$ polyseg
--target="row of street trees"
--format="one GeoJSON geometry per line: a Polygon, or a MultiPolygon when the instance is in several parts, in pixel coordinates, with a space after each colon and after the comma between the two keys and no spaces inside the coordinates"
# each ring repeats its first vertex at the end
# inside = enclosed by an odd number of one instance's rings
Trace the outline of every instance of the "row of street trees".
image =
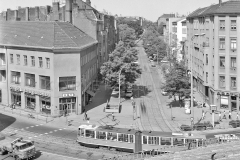
{"type": "Polygon", "coordinates": [[[109,53],[109,58],[107,62],[104,63],[100,69],[100,73],[104,81],[110,85],[112,87],[117,87],[119,84],[119,74],[120,76],[120,81],[121,85],[126,85],[134,83],[141,73],[141,69],[139,65],[135,63],[138,59],[138,50],[133,46],[135,46],[135,42],[137,39],[137,37],[135,29],[130,27],[128,24],[122,24],[124,23],[118,25],[119,31],[119,38],[120,40],[115,49],[110,55],[109,53]]]}

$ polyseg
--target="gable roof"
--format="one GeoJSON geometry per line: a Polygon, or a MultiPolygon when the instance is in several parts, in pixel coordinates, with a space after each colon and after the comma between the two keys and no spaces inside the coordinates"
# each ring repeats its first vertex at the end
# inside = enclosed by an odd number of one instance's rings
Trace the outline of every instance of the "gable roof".
{"type": "Polygon", "coordinates": [[[187,18],[189,18],[203,16],[214,14],[240,14],[240,1],[238,0],[232,0],[224,2],[220,5],[221,4],[214,4],[207,7],[201,8],[198,9],[191,13],[187,18]]]}
{"type": "Polygon", "coordinates": [[[88,35],[76,27],[71,24],[67,22],[62,22],[52,21],[54,22],[36,21],[27,22],[21,21],[7,21],[3,22],[0,22],[0,45],[11,46],[25,47],[32,48],[58,49],[64,49],[68,48],[77,49],[81,49],[87,46],[89,46],[97,43],[97,41],[92,38],[88,35]]]}
{"type": "Polygon", "coordinates": [[[163,15],[158,18],[168,18],[175,17],[175,14],[163,14],[163,15]]]}

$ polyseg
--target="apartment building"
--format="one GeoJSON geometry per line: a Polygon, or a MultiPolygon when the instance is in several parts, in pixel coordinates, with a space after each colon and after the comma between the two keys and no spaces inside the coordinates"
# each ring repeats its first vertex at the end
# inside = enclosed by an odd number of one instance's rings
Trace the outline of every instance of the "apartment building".
{"type": "Polygon", "coordinates": [[[228,109],[232,111],[239,111],[240,81],[240,59],[239,55],[240,51],[240,42],[239,44],[240,36],[240,0],[231,0],[224,2],[219,0],[218,3],[210,6],[198,9],[190,14],[187,18],[187,46],[188,68],[193,70],[194,82],[198,89],[203,94],[203,98],[210,104],[214,104],[220,109],[228,109]]]}
{"type": "Polygon", "coordinates": [[[66,110],[70,113],[82,113],[83,108],[91,95],[93,95],[93,86],[94,82],[97,77],[97,54],[98,42],[90,36],[68,22],[50,22],[34,21],[30,22],[20,21],[21,22],[15,21],[9,22],[0,22],[0,34],[1,32],[0,46],[0,104],[15,104],[15,106],[28,111],[57,116],[61,114],[66,110]]]}

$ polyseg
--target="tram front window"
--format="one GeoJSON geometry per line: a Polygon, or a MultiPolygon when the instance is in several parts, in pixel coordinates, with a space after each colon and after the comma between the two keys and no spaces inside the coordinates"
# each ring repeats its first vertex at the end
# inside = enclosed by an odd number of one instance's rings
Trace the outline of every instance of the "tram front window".
{"type": "Polygon", "coordinates": [[[97,139],[106,139],[106,132],[98,131],[97,134],[97,139]]]}
{"type": "Polygon", "coordinates": [[[95,131],[89,130],[85,130],[86,132],[86,137],[93,138],[95,137],[95,131]]]}
{"type": "Polygon", "coordinates": [[[117,140],[117,134],[115,133],[108,132],[107,139],[108,140],[118,141],[117,140]]]}
{"type": "Polygon", "coordinates": [[[147,136],[143,136],[143,144],[147,144],[147,136]]]}
{"type": "Polygon", "coordinates": [[[173,145],[183,146],[184,144],[184,140],[180,138],[174,138],[173,141],[173,145]]]}
{"type": "Polygon", "coordinates": [[[171,145],[171,138],[161,138],[161,145],[171,145]]]}
{"type": "Polygon", "coordinates": [[[132,135],[130,135],[130,143],[134,143],[134,136],[132,135]]]}
{"type": "Polygon", "coordinates": [[[148,144],[159,145],[159,137],[148,137],[148,144]]]}

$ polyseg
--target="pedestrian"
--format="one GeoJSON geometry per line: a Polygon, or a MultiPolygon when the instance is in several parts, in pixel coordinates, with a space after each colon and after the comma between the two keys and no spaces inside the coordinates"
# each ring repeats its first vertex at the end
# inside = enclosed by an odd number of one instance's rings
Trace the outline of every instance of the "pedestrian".
{"type": "Polygon", "coordinates": [[[239,117],[238,112],[237,114],[237,118],[236,118],[238,121],[239,117]]]}
{"type": "Polygon", "coordinates": [[[226,119],[225,111],[224,109],[223,118],[221,119],[226,119]]]}
{"type": "Polygon", "coordinates": [[[219,121],[221,122],[222,121],[221,118],[221,110],[219,113],[219,121]]]}
{"type": "Polygon", "coordinates": [[[229,111],[229,119],[231,119],[231,111],[229,111]]]}
{"type": "Polygon", "coordinates": [[[202,110],[202,121],[204,118],[204,110],[202,110]]]}

